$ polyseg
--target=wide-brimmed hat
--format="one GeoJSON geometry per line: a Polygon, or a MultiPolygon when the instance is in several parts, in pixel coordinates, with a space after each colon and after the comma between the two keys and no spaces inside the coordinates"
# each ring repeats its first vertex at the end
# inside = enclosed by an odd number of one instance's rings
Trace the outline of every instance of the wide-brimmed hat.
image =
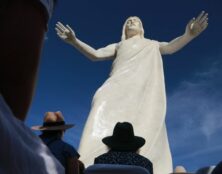
{"type": "Polygon", "coordinates": [[[61,112],[59,111],[55,112],[46,112],[44,118],[43,125],[32,126],[32,129],[35,130],[45,131],[48,130],[46,131],[61,130],[65,130],[70,128],[74,126],[74,124],[66,124],[64,120],[64,118],[61,112]]]}
{"type": "Polygon", "coordinates": [[[112,149],[112,150],[129,151],[134,151],[138,149],[144,145],[145,143],[145,139],[141,137],[137,136],[134,135],[134,132],[133,127],[131,123],[125,122],[122,123],[118,122],[115,126],[113,131],[113,135],[111,136],[106,137],[102,139],[102,142],[112,149]]]}

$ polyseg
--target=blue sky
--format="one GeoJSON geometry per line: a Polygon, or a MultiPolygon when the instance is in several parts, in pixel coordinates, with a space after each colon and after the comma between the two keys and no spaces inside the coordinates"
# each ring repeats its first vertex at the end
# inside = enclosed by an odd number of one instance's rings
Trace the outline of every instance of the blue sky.
{"type": "Polygon", "coordinates": [[[213,165],[222,160],[222,138],[221,134],[222,130],[222,80],[221,76],[222,72],[222,34],[219,32],[222,31],[222,2],[219,0],[171,0],[167,1],[159,0],[152,1],[146,0],[129,1],[123,0],[102,1],[100,0],[87,0],[75,1],[68,0],[64,1],[58,1],[54,15],[49,24],[49,30],[46,35],[45,42],[42,54],[36,91],[26,122],[29,126],[41,124],[45,111],[55,111],[59,110],[63,112],[67,122],[76,123],[75,127],[66,132],[65,140],[76,147],[78,147],[80,136],[90,108],[92,98],[96,90],[105,80],[108,77],[112,61],[96,62],[90,61],[73,48],[60,40],[56,35],[54,28],[56,22],[60,21],[71,26],[74,30],[78,38],[95,48],[99,48],[111,43],[119,42],[123,23],[128,16],[138,16],[142,19],[145,31],[145,37],[160,41],[169,41],[174,38],[183,34],[186,24],[191,18],[197,16],[203,9],[209,13],[209,26],[205,32],[193,41],[182,50],[172,55],[163,57],[167,98],[167,113],[166,120],[170,145],[173,157],[174,165],[183,165],[190,171],[194,171],[202,166],[213,165]]]}

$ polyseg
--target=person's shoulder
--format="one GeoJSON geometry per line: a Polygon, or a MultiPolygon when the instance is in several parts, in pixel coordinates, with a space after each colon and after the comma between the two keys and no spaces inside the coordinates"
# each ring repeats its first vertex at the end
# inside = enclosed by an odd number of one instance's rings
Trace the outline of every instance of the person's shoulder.
{"type": "Polygon", "coordinates": [[[63,145],[63,151],[68,154],[71,156],[69,157],[75,157],[79,158],[80,156],[76,149],[74,148],[75,147],[66,142],[62,141],[63,145]]]}
{"type": "Polygon", "coordinates": [[[62,142],[65,149],[70,149],[68,150],[76,151],[76,149],[74,148],[75,147],[70,144],[62,140],[60,141],[62,142]]]}
{"type": "Polygon", "coordinates": [[[102,154],[98,156],[95,158],[94,163],[100,163],[104,161],[106,159],[110,157],[110,153],[108,152],[103,154],[102,154]]]}
{"type": "Polygon", "coordinates": [[[109,154],[111,153],[107,152],[105,153],[104,153],[96,157],[96,158],[100,159],[98,158],[104,158],[111,155],[109,154]]]}
{"type": "Polygon", "coordinates": [[[142,161],[144,161],[151,164],[153,163],[147,158],[139,154],[135,153],[135,157],[136,156],[142,161]]]}

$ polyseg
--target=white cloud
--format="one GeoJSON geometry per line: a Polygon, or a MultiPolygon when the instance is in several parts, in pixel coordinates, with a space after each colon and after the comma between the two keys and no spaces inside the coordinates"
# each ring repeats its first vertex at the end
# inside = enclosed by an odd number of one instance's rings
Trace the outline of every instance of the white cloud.
{"type": "Polygon", "coordinates": [[[184,155],[177,158],[177,160],[185,160],[189,159],[194,158],[197,156],[203,155],[215,152],[216,151],[222,151],[222,146],[220,145],[216,145],[218,146],[210,147],[205,149],[201,149],[192,153],[184,154],[184,155]]]}
{"type": "MultiPolygon", "coordinates": [[[[219,132],[222,132],[222,77],[221,79],[222,71],[222,62],[217,62],[212,64],[207,71],[199,73],[194,74],[193,78],[189,81],[183,81],[180,85],[172,94],[168,96],[168,107],[167,118],[168,132],[170,139],[170,143],[172,150],[176,153],[179,158],[183,158],[192,157],[206,153],[212,152],[212,148],[221,145],[222,141],[222,138],[218,139],[219,132]],[[182,148],[184,154],[181,153],[182,148]]],[[[221,148],[215,148],[215,150],[222,150],[221,148]]]]}

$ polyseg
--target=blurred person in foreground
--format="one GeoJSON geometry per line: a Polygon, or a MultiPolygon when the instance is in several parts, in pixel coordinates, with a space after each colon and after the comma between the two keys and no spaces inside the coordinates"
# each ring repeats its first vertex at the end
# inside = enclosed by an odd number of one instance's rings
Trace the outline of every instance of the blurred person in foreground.
{"type": "Polygon", "coordinates": [[[0,92],[2,96],[12,112],[14,116],[21,120],[25,120],[28,109],[29,108],[35,87],[36,80],[39,62],[43,45],[45,33],[47,30],[48,22],[52,15],[53,9],[55,4],[55,0],[7,0],[0,3],[0,17],[1,21],[0,34],[1,32],[0,38],[1,42],[0,43],[1,58],[0,69],[0,92]]]}
{"type": "Polygon", "coordinates": [[[28,109],[30,105],[34,90],[40,56],[48,21],[52,14],[55,2],[52,0],[6,0],[0,2],[0,17],[1,21],[0,34],[0,49],[1,53],[0,74],[0,139],[1,143],[0,150],[0,174],[11,174],[61,174],[65,173],[63,166],[59,163],[39,137],[34,134],[24,123],[28,109]]]}

